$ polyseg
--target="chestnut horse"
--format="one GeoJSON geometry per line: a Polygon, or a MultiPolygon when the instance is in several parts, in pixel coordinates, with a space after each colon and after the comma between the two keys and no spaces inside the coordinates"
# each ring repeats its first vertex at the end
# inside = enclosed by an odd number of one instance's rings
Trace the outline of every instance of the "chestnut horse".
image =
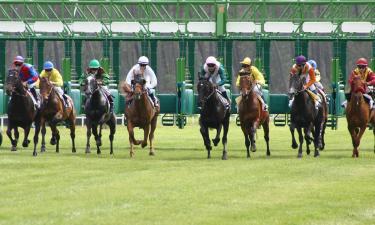
{"type": "MultiPolygon", "coordinates": [[[[125,107],[125,118],[127,121],[127,129],[129,134],[130,150],[130,157],[134,157],[134,145],[138,145],[141,144],[142,148],[147,147],[147,138],[150,142],[150,148],[149,155],[153,155],[155,154],[153,145],[154,133],[157,123],[157,118],[160,112],[160,107],[154,107],[148,95],[148,91],[145,87],[146,80],[142,76],[138,75],[132,81],[133,89],[127,84],[123,84],[123,91],[128,94],[132,96],[131,103],[127,102],[125,107]],[[143,140],[136,140],[134,136],[134,127],[138,127],[144,130],[144,136],[143,140]]],[[[130,98],[127,99],[130,100],[130,98]]]]}
{"type": "Polygon", "coordinates": [[[245,143],[247,151],[247,157],[250,158],[250,153],[249,148],[251,145],[251,149],[254,153],[256,150],[255,138],[256,130],[261,124],[264,132],[264,138],[266,142],[267,148],[267,156],[270,156],[269,143],[269,115],[268,111],[263,110],[259,99],[258,99],[257,95],[253,90],[256,85],[252,76],[246,75],[242,75],[240,78],[240,84],[241,96],[242,98],[239,104],[239,116],[242,130],[244,134],[245,138],[245,143]]]}
{"type": "Polygon", "coordinates": [[[6,133],[10,140],[12,145],[11,150],[16,152],[17,148],[17,144],[19,136],[18,127],[22,127],[24,130],[24,139],[22,145],[23,147],[27,147],[29,144],[28,136],[33,122],[35,123],[35,132],[33,140],[34,144],[33,156],[37,155],[36,147],[38,142],[38,137],[40,129],[40,113],[39,109],[35,107],[31,95],[28,91],[23,85],[22,82],[18,76],[18,72],[15,70],[10,70],[6,82],[6,93],[11,96],[8,105],[8,125],[6,133]],[[14,130],[14,140],[12,137],[12,130],[14,130]]]}
{"type": "Polygon", "coordinates": [[[54,85],[50,82],[48,78],[42,77],[44,78],[40,78],[40,92],[42,100],[41,113],[41,131],[42,135],[41,152],[44,152],[46,149],[45,142],[46,126],[45,124],[47,121],[51,128],[52,136],[50,141],[51,145],[56,145],[56,152],[59,153],[59,145],[60,135],[56,125],[63,120],[70,129],[70,135],[72,142],[72,152],[75,153],[76,152],[75,143],[75,126],[76,114],[73,102],[71,98],[67,95],[67,99],[69,103],[69,107],[64,108],[63,101],[55,89],[54,85]]]}
{"type": "Polygon", "coordinates": [[[352,139],[353,149],[352,157],[359,157],[358,147],[360,143],[361,138],[367,127],[367,125],[370,121],[370,108],[369,104],[365,100],[363,94],[367,88],[365,83],[359,76],[354,78],[351,87],[351,95],[350,100],[346,108],[346,116],[348,125],[348,129],[352,139]]]}
{"type": "Polygon", "coordinates": [[[216,129],[216,137],[212,141],[215,147],[220,141],[220,134],[222,127],[224,130],[222,139],[222,143],[224,147],[223,152],[222,159],[225,160],[227,159],[227,137],[229,126],[230,112],[230,108],[225,106],[220,99],[220,97],[217,89],[210,81],[203,77],[200,77],[198,84],[197,83],[198,97],[201,107],[199,122],[200,126],[200,130],[208,155],[207,159],[211,157],[210,152],[212,149],[211,142],[209,138],[209,132],[208,128],[212,128],[216,129]]]}

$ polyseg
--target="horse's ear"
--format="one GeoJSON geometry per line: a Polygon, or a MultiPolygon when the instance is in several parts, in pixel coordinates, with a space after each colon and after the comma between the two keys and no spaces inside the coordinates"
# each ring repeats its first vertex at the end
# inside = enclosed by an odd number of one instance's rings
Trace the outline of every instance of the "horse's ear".
{"type": "Polygon", "coordinates": [[[143,85],[146,84],[146,80],[144,79],[142,79],[142,83],[143,85]]]}
{"type": "Polygon", "coordinates": [[[131,80],[131,84],[134,85],[135,85],[135,80],[133,80],[135,79],[131,80]]]}

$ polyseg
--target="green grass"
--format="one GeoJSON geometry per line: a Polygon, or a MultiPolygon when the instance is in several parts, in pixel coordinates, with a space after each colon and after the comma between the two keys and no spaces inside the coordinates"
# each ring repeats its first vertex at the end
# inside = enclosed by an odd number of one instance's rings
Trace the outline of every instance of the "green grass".
{"type": "MultiPolygon", "coordinates": [[[[357,160],[351,157],[351,140],[344,120],[340,121],[339,130],[333,131],[327,128],[326,147],[319,158],[304,155],[303,159],[297,159],[297,150],[291,150],[291,139],[287,127],[271,127],[271,158],[265,156],[265,146],[261,131],[259,131],[258,150],[251,159],[247,159],[241,129],[232,123],[228,138],[229,160],[221,161],[222,146],[215,147],[212,153],[212,159],[207,160],[196,117],[194,123],[181,130],[174,127],[157,127],[155,140],[156,156],[150,157],[147,150],[136,148],[135,158],[130,159],[128,137],[125,127],[118,125],[114,146],[114,156],[109,155],[108,130],[104,130],[102,155],[97,156],[92,143],[92,153],[88,155],[84,154],[85,140],[85,129],[78,127],[77,132],[77,153],[72,155],[70,140],[67,130],[61,127],[63,145],[59,154],[55,154],[53,146],[47,145],[47,152],[32,158],[31,147],[10,153],[10,144],[4,132],[4,141],[0,151],[0,224],[164,224],[341,224],[375,224],[375,156],[373,152],[373,139],[372,132],[366,131],[360,147],[360,156],[357,160]]],[[[136,129],[136,135],[140,137],[140,130],[136,129]]]]}

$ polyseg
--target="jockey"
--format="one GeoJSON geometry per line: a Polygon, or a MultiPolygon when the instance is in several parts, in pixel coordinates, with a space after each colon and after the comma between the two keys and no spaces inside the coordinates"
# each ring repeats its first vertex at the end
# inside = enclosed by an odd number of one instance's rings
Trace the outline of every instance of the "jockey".
{"type": "Polygon", "coordinates": [[[245,73],[253,77],[256,83],[253,90],[260,97],[257,99],[261,100],[263,110],[266,111],[268,107],[265,100],[262,92],[262,88],[265,84],[265,80],[263,74],[259,71],[257,67],[253,66],[252,67],[252,62],[250,58],[246,56],[246,59],[245,57],[241,63],[240,61],[242,69],[239,72],[236,82],[236,86],[239,87],[240,85],[240,78],[241,74],[245,73]]]}
{"type": "MultiPolygon", "coordinates": [[[[303,85],[303,89],[305,90],[309,90],[314,93],[318,98],[317,91],[315,85],[313,85],[316,81],[315,72],[314,68],[308,63],[305,57],[306,56],[301,55],[297,56],[295,60],[296,64],[293,65],[291,70],[290,73],[291,77],[293,75],[304,76],[307,83],[303,85]]],[[[289,103],[289,107],[293,106],[292,105],[293,99],[290,99],[289,103]]],[[[319,99],[318,101],[315,101],[315,107],[317,108],[319,103],[319,99]]]]}
{"type": "Polygon", "coordinates": [[[37,72],[33,66],[24,62],[24,58],[21,56],[16,56],[13,61],[13,64],[24,86],[27,86],[28,90],[32,93],[34,99],[35,104],[39,107],[40,104],[39,101],[36,91],[34,87],[39,78],[37,72]]]}
{"type": "Polygon", "coordinates": [[[155,107],[159,107],[158,101],[157,100],[154,94],[155,90],[155,88],[157,85],[157,79],[155,73],[151,67],[149,65],[149,59],[145,56],[140,56],[137,63],[132,67],[128,73],[125,81],[128,85],[132,86],[132,80],[134,80],[135,76],[139,75],[143,77],[146,81],[145,85],[147,89],[148,94],[152,100],[154,104],[155,107]]]}
{"type": "Polygon", "coordinates": [[[230,101],[224,86],[226,80],[226,76],[225,71],[221,63],[217,61],[215,57],[211,56],[209,56],[206,60],[205,64],[202,66],[201,73],[205,78],[209,80],[212,84],[217,85],[218,89],[221,93],[224,98],[230,103],[230,101]]]}
{"type": "MultiPolygon", "coordinates": [[[[307,62],[313,67],[315,71],[313,72],[315,72],[316,82],[314,83],[315,87],[318,89],[318,93],[320,89],[320,92],[323,96],[326,100],[327,99],[327,95],[326,94],[323,86],[320,81],[321,79],[321,74],[319,70],[317,69],[317,65],[316,61],[311,59],[307,62]]],[[[328,104],[328,101],[327,102],[328,104]]]]}
{"type": "Polygon", "coordinates": [[[56,69],[51,61],[46,61],[43,66],[43,70],[40,74],[41,79],[43,77],[48,78],[49,81],[54,85],[54,89],[56,90],[59,95],[60,99],[64,100],[63,101],[63,105],[64,107],[68,107],[68,103],[67,98],[62,88],[63,84],[63,80],[61,75],[59,71],[56,69]]]}
{"type": "MultiPolygon", "coordinates": [[[[357,68],[354,69],[351,73],[349,80],[350,88],[352,84],[354,78],[359,76],[363,82],[364,81],[366,84],[366,86],[374,86],[375,84],[375,73],[368,67],[368,63],[367,59],[363,58],[359,58],[356,62],[357,68]]],[[[372,97],[368,94],[370,90],[366,87],[365,93],[363,93],[363,96],[369,100],[369,104],[371,109],[375,108],[372,97]]],[[[350,94],[346,94],[346,97],[347,101],[345,101],[342,104],[343,107],[346,107],[348,101],[350,101],[350,94]]]]}
{"type": "Polygon", "coordinates": [[[112,96],[107,86],[109,83],[109,76],[100,65],[99,61],[95,59],[93,59],[89,62],[89,66],[87,69],[87,76],[93,76],[96,80],[98,84],[102,87],[107,98],[110,104],[110,113],[114,113],[113,112],[114,105],[112,96]]]}

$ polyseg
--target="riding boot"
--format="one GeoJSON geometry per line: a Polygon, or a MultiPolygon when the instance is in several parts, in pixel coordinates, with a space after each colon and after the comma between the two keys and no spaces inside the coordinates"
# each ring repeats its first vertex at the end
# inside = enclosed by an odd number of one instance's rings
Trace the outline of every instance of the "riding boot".
{"type": "Polygon", "coordinates": [[[38,108],[39,108],[40,104],[39,105],[39,101],[35,88],[34,87],[29,89],[32,94],[38,108]]]}
{"type": "Polygon", "coordinates": [[[231,102],[228,96],[226,91],[222,91],[224,92],[221,92],[223,97],[228,101],[229,104],[231,102]]]}
{"type": "Polygon", "coordinates": [[[156,99],[156,98],[152,92],[151,94],[148,95],[151,97],[151,98],[153,102],[155,107],[159,107],[159,105],[156,99]]]}
{"type": "Polygon", "coordinates": [[[110,107],[110,113],[113,113],[114,109],[114,104],[113,99],[111,95],[108,95],[107,97],[109,101],[110,107]]]}
{"type": "Polygon", "coordinates": [[[64,94],[61,96],[63,97],[64,105],[66,108],[70,105],[68,105],[68,100],[66,95],[64,94]]]}
{"type": "Polygon", "coordinates": [[[267,111],[268,110],[268,106],[265,99],[263,95],[261,95],[262,103],[263,107],[263,111],[267,111]]]}

